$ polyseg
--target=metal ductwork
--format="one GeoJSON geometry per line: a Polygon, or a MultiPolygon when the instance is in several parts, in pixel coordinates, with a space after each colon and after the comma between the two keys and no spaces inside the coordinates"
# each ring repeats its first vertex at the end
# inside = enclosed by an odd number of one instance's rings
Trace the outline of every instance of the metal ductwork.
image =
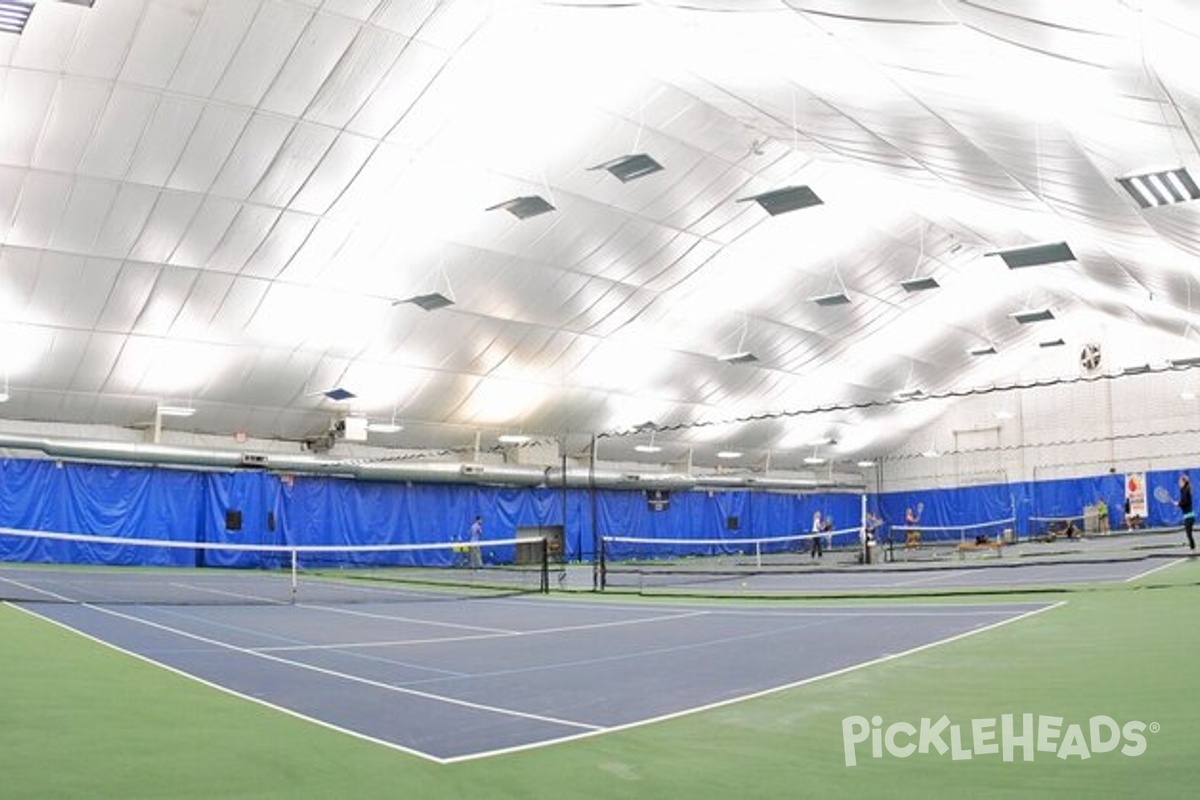
{"type": "Polygon", "coordinates": [[[36,451],[55,459],[211,469],[261,469],[286,473],[336,476],[382,482],[422,482],[516,486],[538,486],[637,490],[754,489],[769,491],[812,491],[818,489],[862,490],[863,485],[808,478],[752,475],[690,475],[678,473],[640,472],[578,468],[547,468],[529,465],[469,464],[446,462],[337,460],[303,455],[271,454],[170,445],[53,438],[0,433],[0,449],[36,451]]]}

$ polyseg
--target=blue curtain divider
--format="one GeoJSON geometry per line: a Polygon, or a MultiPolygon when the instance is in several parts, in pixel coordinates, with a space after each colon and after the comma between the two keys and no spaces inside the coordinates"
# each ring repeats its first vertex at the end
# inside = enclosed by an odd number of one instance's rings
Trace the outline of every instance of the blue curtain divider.
{"type": "MultiPolygon", "coordinates": [[[[423,543],[463,540],[475,515],[483,516],[485,539],[513,539],[519,527],[564,526],[564,556],[571,561],[594,561],[599,536],[723,540],[722,547],[738,548],[743,540],[809,533],[815,511],[833,519],[835,527],[856,527],[860,516],[861,495],[841,493],[801,495],[740,490],[671,492],[662,510],[653,510],[644,491],[537,488],[365,482],[321,476],[283,476],[261,471],[207,472],[155,468],[64,463],[45,460],[0,459],[0,527],[96,534],[108,536],[213,543],[250,543],[276,546],[423,543]]],[[[1110,474],[1082,478],[879,494],[868,498],[868,507],[889,525],[903,524],[905,508],[923,503],[922,524],[932,526],[966,525],[1015,517],[1017,532],[1025,533],[1031,516],[1080,516],[1084,506],[1105,500],[1114,530],[1123,522],[1124,477],[1110,474]]],[[[83,545],[0,536],[0,559],[26,561],[72,561],[253,567],[276,566],[281,557],[223,551],[200,554],[186,550],[145,550],[121,545],[83,545]]],[[[1178,525],[1181,516],[1174,504],[1154,501],[1153,492],[1161,486],[1176,496],[1178,471],[1148,472],[1149,526],[1178,525]]],[[[409,555],[412,564],[449,566],[455,557],[452,552],[436,550],[409,555]]],[[[485,549],[485,559],[511,560],[512,548],[485,549]]],[[[857,534],[839,536],[834,545],[852,545],[857,534]]]]}

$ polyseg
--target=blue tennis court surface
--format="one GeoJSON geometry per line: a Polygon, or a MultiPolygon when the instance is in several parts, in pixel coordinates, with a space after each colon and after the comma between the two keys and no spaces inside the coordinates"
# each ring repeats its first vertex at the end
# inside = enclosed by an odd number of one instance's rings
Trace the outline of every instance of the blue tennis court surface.
{"type": "Polygon", "coordinates": [[[819,607],[595,602],[553,598],[491,598],[451,601],[432,599],[374,604],[246,606],[103,606],[72,604],[31,606],[35,613],[122,650],[226,690],[334,728],[438,761],[461,760],[593,735],[776,690],[1005,623],[1052,607],[1044,604],[819,607]]]}

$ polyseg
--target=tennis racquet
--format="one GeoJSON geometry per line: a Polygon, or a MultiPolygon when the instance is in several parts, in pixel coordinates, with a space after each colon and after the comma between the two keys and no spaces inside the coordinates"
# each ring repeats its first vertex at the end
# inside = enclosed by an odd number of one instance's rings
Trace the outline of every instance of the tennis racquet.
{"type": "Polygon", "coordinates": [[[1157,501],[1164,503],[1172,503],[1174,502],[1173,498],[1167,488],[1159,485],[1154,491],[1154,496],[1157,501]]]}

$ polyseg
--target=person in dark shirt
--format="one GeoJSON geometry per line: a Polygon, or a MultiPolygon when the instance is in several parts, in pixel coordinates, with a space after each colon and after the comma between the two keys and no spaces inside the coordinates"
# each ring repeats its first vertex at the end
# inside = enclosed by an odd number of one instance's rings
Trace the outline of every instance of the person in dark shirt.
{"type": "Polygon", "coordinates": [[[1190,481],[1186,473],[1181,473],[1179,477],[1179,497],[1177,504],[1183,514],[1184,527],[1190,549],[1195,551],[1195,543],[1193,535],[1195,516],[1193,509],[1192,495],[1190,481]]]}

